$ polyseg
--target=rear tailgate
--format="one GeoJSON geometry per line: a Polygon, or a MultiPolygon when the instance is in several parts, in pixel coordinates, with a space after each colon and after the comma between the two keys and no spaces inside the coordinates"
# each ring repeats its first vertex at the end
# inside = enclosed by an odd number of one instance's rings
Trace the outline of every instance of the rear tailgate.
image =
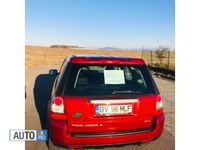
{"type": "Polygon", "coordinates": [[[109,98],[105,99],[97,98],[80,97],[70,96],[64,97],[67,119],[69,132],[73,133],[88,132],[111,132],[126,131],[133,130],[150,128],[152,124],[154,113],[155,115],[157,95],[150,95],[146,96],[140,96],[136,98],[109,98]],[[103,114],[99,113],[99,106],[104,106],[100,109],[110,109],[107,107],[115,108],[111,106],[115,106],[119,109],[123,109],[119,112],[118,110],[115,114],[105,110],[103,114]]]}

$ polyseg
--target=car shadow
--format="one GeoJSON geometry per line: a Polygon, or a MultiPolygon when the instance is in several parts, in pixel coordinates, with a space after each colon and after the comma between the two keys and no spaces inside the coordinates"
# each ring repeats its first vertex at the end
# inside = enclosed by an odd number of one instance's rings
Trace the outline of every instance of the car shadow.
{"type": "Polygon", "coordinates": [[[41,74],[36,77],[33,90],[35,103],[35,106],[37,110],[39,117],[42,130],[43,129],[47,129],[46,119],[47,113],[48,102],[50,98],[51,94],[51,90],[56,76],[54,76],[47,74],[41,74]]]}

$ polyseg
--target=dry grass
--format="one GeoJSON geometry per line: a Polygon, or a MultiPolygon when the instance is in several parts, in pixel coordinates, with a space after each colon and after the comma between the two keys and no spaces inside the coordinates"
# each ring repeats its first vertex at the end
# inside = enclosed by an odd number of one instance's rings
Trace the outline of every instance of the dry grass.
{"type": "MultiPolygon", "coordinates": [[[[59,66],[63,63],[62,62],[68,55],[73,54],[86,54],[105,55],[124,56],[126,56],[136,58],[142,58],[142,51],[138,51],[110,50],[92,50],[80,49],[60,48],[39,47],[37,46],[26,46],[25,49],[25,65],[26,69],[30,69],[31,67],[38,66],[59,66]]],[[[156,55],[154,51],[152,54],[152,61],[151,58],[150,51],[144,51],[143,56],[143,58],[147,64],[153,65],[159,63],[159,60],[156,55]]],[[[169,68],[173,70],[175,70],[175,52],[171,52],[170,57],[170,61],[169,68]]],[[[163,63],[161,66],[168,68],[168,60],[167,58],[163,58],[163,63]]]]}
{"type": "Polygon", "coordinates": [[[105,55],[126,56],[137,58],[141,58],[142,54],[142,52],[136,51],[128,51],[110,50],[94,50],[78,49],[74,49],[56,48],[41,47],[35,46],[26,46],[25,49],[25,65],[26,69],[30,69],[31,67],[38,66],[59,66],[63,63],[62,62],[68,55],[73,54],[86,54],[105,55]]]}

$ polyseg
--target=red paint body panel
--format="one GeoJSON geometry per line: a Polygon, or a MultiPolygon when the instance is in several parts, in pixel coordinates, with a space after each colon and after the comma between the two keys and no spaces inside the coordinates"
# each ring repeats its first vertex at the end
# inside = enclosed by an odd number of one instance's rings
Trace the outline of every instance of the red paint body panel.
{"type": "Polygon", "coordinates": [[[50,136],[54,144],[67,146],[74,145],[84,146],[101,145],[116,144],[133,142],[142,142],[154,139],[159,137],[163,130],[164,121],[164,117],[163,113],[157,115],[156,108],[156,101],[158,101],[161,95],[150,95],[148,96],[138,96],[138,102],[132,103],[133,113],[129,115],[109,116],[96,116],[94,109],[95,104],[90,103],[88,97],[79,97],[75,96],[71,97],[64,97],[65,107],[67,112],[66,115],[67,120],[60,120],[50,119],[50,136]],[[117,135],[97,137],[73,137],[72,134],[75,133],[91,133],[99,133],[104,132],[106,133],[111,132],[130,131],[140,129],[151,128],[153,123],[153,119],[156,119],[155,129],[146,132],[126,135],[117,135]],[[80,117],[74,117],[74,113],[80,112],[83,115],[80,117]]]}
{"type": "Polygon", "coordinates": [[[154,130],[147,132],[135,134],[125,135],[124,137],[123,135],[119,136],[114,136],[94,137],[83,137],[85,138],[79,137],[73,137],[69,135],[71,134],[67,132],[67,121],[63,121],[51,120],[51,125],[50,130],[52,141],[54,141],[54,144],[58,145],[67,146],[75,145],[80,146],[100,146],[104,145],[121,144],[127,143],[142,142],[150,141],[159,137],[162,133],[164,125],[164,115],[162,114],[160,115],[155,117],[156,119],[156,126],[154,130]]]}
{"type": "MultiPolygon", "coordinates": [[[[69,128],[68,130],[71,132],[105,132],[114,131],[131,130],[141,128],[146,128],[151,126],[156,107],[155,109],[157,99],[157,95],[153,95],[151,96],[141,96],[137,99],[140,101],[136,103],[132,103],[133,113],[134,114],[122,116],[124,115],[114,116],[116,115],[108,116],[96,116],[95,113],[95,104],[93,104],[89,103],[89,99],[86,97],[66,97],[64,98],[65,102],[65,107],[67,111],[67,115],[69,128]],[[96,126],[87,128],[85,127],[81,127],[71,126],[74,124],[98,124],[98,129],[96,126]],[[82,113],[82,117],[74,117],[73,114],[77,112],[82,113]],[[144,123],[144,120],[150,120],[150,122],[148,122],[144,123]],[[102,126],[99,125],[102,124],[102,126]]],[[[123,103],[123,102],[120,104],[131,104],[129,103],[123,103]]]]}

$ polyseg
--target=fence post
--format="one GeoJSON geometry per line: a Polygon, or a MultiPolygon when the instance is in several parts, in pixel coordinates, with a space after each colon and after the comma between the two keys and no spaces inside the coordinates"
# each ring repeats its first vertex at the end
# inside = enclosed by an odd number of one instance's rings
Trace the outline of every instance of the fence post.
{"type": "Polygon", "coordinates": [[[168,68],[169,70],[170,60],[170,51],[168,51],[168,68]]]}
{"type": "Polygon", "coordinates": [[[142,50],[142,60],[144,56],[143,57],[144,50],[142,50]]]}
{"type": "Polygon", "coordinates": [[[152,50],[150,51],[151,57],[151,67],[152,65],[152,50]]]}

